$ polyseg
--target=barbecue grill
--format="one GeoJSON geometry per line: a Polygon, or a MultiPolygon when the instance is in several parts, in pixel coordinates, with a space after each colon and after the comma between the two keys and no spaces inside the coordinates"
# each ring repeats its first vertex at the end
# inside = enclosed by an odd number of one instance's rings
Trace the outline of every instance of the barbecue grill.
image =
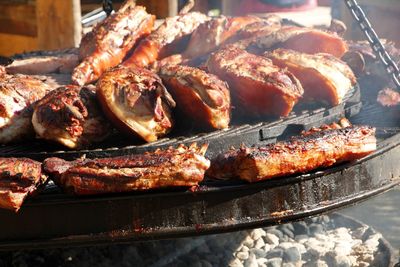
{"type": "Polygon", "coordinates": [[[176,132],[171,137],[148,144],[131,144],[121,141],[104,142],[101,147],[78,151],[63,151],[40,142],[0,147],[0,156],[15,157],[24,156],[39,160],[54,156],[70,160],[84,155],[89,158],[116,156],[131,153],[141,153],[180,144],[209,143],[210,147],[206,156],[212,158],[232,146],[265,144],[288,138],[310,128],[334,122],[343,117],[348,117],[353,124],[367,124],[377,128],[378,148],[376,152],[358,161],[339,165],[328,169],[320,169],[310,173],[249,184],[239,181],[218,181],[207,179],[194,191],[183,189],[153,190],[149,192],[142,192],[84,197],[71,196],[64,194],[52,183],[48,184],[36,198],[27,201],[18,214],[5,210],[0,210],[0,249],[30,248],[112,242],[129,242],[133,241],[169,238],[233,231],[240,229],[271,225],[294,220],[325,212],[358,202],[385,191],[400,183],[400,170],[397,163],[400,159],[400,130],[395,112],[391,112],[373,102],[361,100],[360,92],[370,89],[357,86],[347,95],[343,104],[332,108],[318,106],[305,108],[301,106],[286,118],[264,122],[238,123],[227,130],[198,134],[191,132],[176,132]]]}

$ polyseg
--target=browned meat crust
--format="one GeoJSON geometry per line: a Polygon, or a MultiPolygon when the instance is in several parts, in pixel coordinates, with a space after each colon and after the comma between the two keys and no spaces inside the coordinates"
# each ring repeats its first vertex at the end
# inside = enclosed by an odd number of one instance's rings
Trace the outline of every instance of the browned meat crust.
{"type": "Polygon", "coordinates": [[[271,60],[261,56],[254,55],[235,47],[229,46],[218,51],[211,56],[208,61],[207,66],[210,72],[216,75],[221,79],[227,81],[231,90],[231,95],[235,105],[240,111],[248,116],[287,116],[303,94],[303,89],[296,77],[287,70],[283,70],[274,65],[271,60]]]}
{"type": "Polygon", "coordinates": [[[190,39],[188,46],[182,55],[186,58],[196,58],[210,53],[214,51],[227,40],[239,31],[239,30],[247,25],[262,20],[259,18],[254,16],[236,17],[229,18],[224,16],[220,16],[202,24],[194,31],[190,39]]]}
{"type": "Polygon", "coordinates": [[[204,156],[207,146],[197,147],[195,144],[190,147],[181,146],[176,149],[171,148],[141,155],[130,155],[112,158],[108,158],[88,160],[78,160],[73,162],[69,162],[56,158],[50,158],[45,160],[44,165],[44,169],[55,178],[56,183],[66,190],[79,195],[125,192],[140,190],[144,190],[167,187],[196,186],[203,180],[205,171],[209,168],[209,162],[204,156]]]}
{"type": "Polygon", "coordinates": [[[81,87],[70,85],[69,86],[61,87],[53,91],[40,100],[36,106],[32,118],[32,123],[37,134],[40,138],[57,142],[62,144],[70,148],[80,148],[85,147],[92,143],[102,141],[111,133],[111,126],[105,118],[97,102],[94,87],[81,87]]]}
{"type": "Polygon", "coordinates": [[[133,53],[123,64],[127,66],[134,65],[142,67],[146,67],[152,64],[157,60],[167,56],[170,56],[165,51],[168,45],[175,43],[182,39],[185,36],[190,34],[202,23],[210,19],[206,15],[196,12],[191,12],[186,14],[182,14],[177,16],[166,18],[164,22],[146,38],[140,42],[138,46],[133,53]]]}
{"type": "Polygon", "coordinates": [[[168,133],[173,125],[171,110],[175,105],[174,101],[163,85],[161,79],[154,73],[146,69],[133,66],[129,67],[120,66],[105,73],[99,80],[97,84],[97,95],[103,109],[106,114],[116,127],[131,135],[134,134],[149,142],[155,141],[159,137],[168,133]]]}
{"type": "Polygon", "coordinates": [[[147,13],[144,7],[138,6],[131,0],[127,0],[124,4],[118,11],[96,26],[93,31],[85,35],[81,41],[80,50],[80,56],[82,61],[75,69],[72,75],[73,82],[77,84],[82,85],[96,81],[104,71],[119,64],[127,54],[134,46],[137,41],[150,33],[153,27],[155,17],[147,13]]]}
{"type": "Polygon", "coordinates": [[[33,77],[22,75],[2,75],[0,78],[0,143],[7,143],[14,142],[33,137],[34,133],[31,122],[31,118],[35,102],[40,99],[53,89],[52,88],[40,80],[33,77]]]}
{"type": "Polygon", "coordinates": [[[207,175],[217,178],[227,179],[227,175],[222,170],[229,170],[231,177],[236,177],[251,182],[255,182],[281,176],[286,176],[298,173],[305,173],[321,167],[328,167],[338,163],[352,161],[363,157],[371,153],[376,150],[376,146],[375,129],[367,126],[351,126],[343,128],[329,128],[325,130],[317,131],[312,131],[301,136],[295,137],[288,141],[279,142],[261,147],[255,147],[251,148],[243,147],[241,149],[229,151],[227,156],[222,156],[216,160],[217,164],[212,166],[207,175]]]}
{"type": "Polygon", "coordinates": [[[0,158],[0,208],[3,208],[18,211],[22,205],[26,197],[36,191],[39,185],[44,184],[47,178],[42,172],[41,163],[25,158],[0,158]]]}
{"type": "Polygon", "coordinates": [[[199,125],[206,128],[222,129],[228,127],[230,120],[230,96],[227,84],[214,75],[205,72],[199,69],[186,66],[172,65],[168,65],[161,68],[160,75],[177,104],[177,108],[180,109],[184,116],[194,121],[199,125]]]}
{"type": "Polygon", "coordinates": [[[273,51],[265,53],[264,55],[271,59],[274,64],[282,68],[286,68],[296,76],[300,81],[304,90],[303,100],[310,101],[324,102],[334,106],[340,104],[347,93],[354,85],[356,82],[356,78],[351,69],[348,65],[339,59],[329,54],[321,53],[310,55],[311,54],[301,53],[293,50],[283,49],[277,49],[273,51]]]}

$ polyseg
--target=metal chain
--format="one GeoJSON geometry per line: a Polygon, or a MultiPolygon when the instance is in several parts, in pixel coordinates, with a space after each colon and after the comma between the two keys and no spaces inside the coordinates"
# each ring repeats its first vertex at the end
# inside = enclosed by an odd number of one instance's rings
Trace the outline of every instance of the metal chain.
{"type": "Polygon", "coordinates": [[[103,5],[102,3],[103,9],[106,13],[108,17],[112,12],[113,11],[112,0],[103,0],[103,5]]]}
{"type": "Polygon", "coordinates": [[[374,52],[380,59],[384,66],[387,72],[391,77],[396,86],[400,91],[400,73],[399,68],[392,58],[390,56],[383,45],[370,23],[364,12],[357,2],[356,0],[343,0],[351,12],[352,16],[358,23],[361,29],[364,33],[374,52]]]}

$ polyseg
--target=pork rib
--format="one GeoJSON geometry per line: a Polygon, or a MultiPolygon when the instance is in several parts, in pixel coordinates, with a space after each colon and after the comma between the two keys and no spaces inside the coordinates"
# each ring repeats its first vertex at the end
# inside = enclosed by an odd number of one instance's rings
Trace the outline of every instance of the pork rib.
{"type": "Polygon", "coordinates": [[[18,211],[22,205],[26,197],[35,192],[39,186],[46,182],[47,178],[42,172],[41,163],[27,158],[0,158],[0,208],[3,208],[18,211]]]}
{"type": "Polygon", "coordinates": [[[105,113],[115,126],[126,133],[137,135],[149,143],[168,133],[171,129],[173,125],[171,110],[176,104],[162,83],[161,79],[154,73],[146,69],[133,66],[129,67],[119,66],[105,73],[99,80],[97,84],[97,96],[105,113]]]}
{"type": "Polygon", "coordinates": [[[219,170],[228,170],[231,177],[236,177],[249,182],[255,182],[281,176],[286,176],[298,173],[305,173],[321,167],[328,167],[338,163],[352,161],[363,157],[371,153],[376,150],[376,146],[375,129],[367,126],[348,126],[350,127],[340,128],[328,127],[328,129],[318,131],[314,130],[300,136],[292,138],[291,140],[279,142],[261,147],[242,147],[241,149],[229,151],[226,156],[220,156],[217,164],[211,167],[208,175],[217,178],[227,179],[227,174],[219,170]]]}
{"type": "Polygon", "coordinates": [[[190,119],[199,125],[208,129],[223,129],[228,127],[230,120],[230,96],[227,84],[214,75],[205,72],[199,69],[191,67],[178,65],[167,65],[160,68],[160,75],[177,104],[177,108],[183,113],[185,117],[190,119]]]}
{"type": "Polygon", "coordinates": [[[105,118],[97,102],[95,90],[94,86],[88,87],[82,87],[71,85],[62,87],[53,91],[40,100],[35,107],[32,119],[32,123],[37,134],[40,138],[53,141],[74,149],[86,147],[92,143],[102,141],[111,133],[111,125],[105,118]]]}
{"type": "Polygon", "coordinates": [[[356,82],[356,78],[351,69],[348,65],[339,59],[329,54],[321,53],[312,55],[298,52],[286,49],[277,49],[273,51],[265,53],[264,55],[271,59],[274,64],[282,68],[286,68],[296,76],[300,81],[304,89],[303,100],[310,101],[324,102],[334,106],[340,104],[348,91],[353,87],[356,82]]]}
{"type": "Polygon", "coordinates": [[[229,46],[211,55],[208,61],[207,66],[209,71],[228,83],[231,90],[231,94],[234,104],[240,111],[248,116],[287,116],[303,94],[303,89],[297,78],[287,70],[283,70],[274,65],[271,60],[261,56],[254,55],[236,47],[229,46]]]}
{"type": "Polygon", "coordinates": [[[121,8],[115,13],[111,15],[105,20],[99,24],[90,32],[83,37],[80,46],[80,57],[82,61],[74,70],[72,75],[72,79],[75,84],[82,85],[90,83],[97,80],[104,71],[119,64],[127,54],[134,46],[137,41],[151,32],[154,23],[155,17],[147,13],[144,7],[136,6],[133,0],[127,0],[121,8]]]}
{"type": "Polygon", "coordinates": [[[130,155],[112,158],[77,160],[73,162],[68,162],[58,158],[50,158],[45,160],[44,165],[45,171],[52,175],[58,185],[59,185],[67,191],[82,195],[123,192],[169,187],[187,187],[195,186],[203,180],[205,171],[209,168],[210,163],[204,156],[207,148],[207,144],[200,147],[193,145],[189,147],[180,146],[177,149],[171,148],[141,155],[130,155]]]}

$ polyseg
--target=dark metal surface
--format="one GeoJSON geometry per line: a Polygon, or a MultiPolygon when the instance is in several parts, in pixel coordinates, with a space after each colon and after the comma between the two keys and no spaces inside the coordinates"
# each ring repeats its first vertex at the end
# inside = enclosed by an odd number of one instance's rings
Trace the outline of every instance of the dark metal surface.
{"type": "Polygon", "coordinates": [[[75,197],[62,194],[55,190],[46,192],[27,202],[17,214],[0,209],[0,249],[31,248],[39,248],[53,246],[96,244],[114,242],[129,242],[139,240],[161,239],[230,231],[269,225],[295,220],[355,203],[385,191],[400,183],[400,169],[398,165],[400,158],[400,130],[396,121],[392,121],[389,112],[383,113],[381,106],[364,106],[359,115],[355,116],[353,121],[377,126],[378,150],[373,154],[358,161],[302,175],[280,178],[253,184],[248,184],[238,181],[217,182],[206,181],[196,193],[182,189],[87,197],[75,197]]]}
{"type": "Polygon", "coordinates": [[[356,0],[345,0],[345,4],[349,9],[351,14],[358,24],[361,30],[362,30],[371,46],[371,47],[374,52],[379,58],[384,66],[387,72],[399,90],[400,90],[400,72],[399,68],[395,62],[386,50],[372,26],[369,20],[362,9],[359,5],[356,0]]]}

